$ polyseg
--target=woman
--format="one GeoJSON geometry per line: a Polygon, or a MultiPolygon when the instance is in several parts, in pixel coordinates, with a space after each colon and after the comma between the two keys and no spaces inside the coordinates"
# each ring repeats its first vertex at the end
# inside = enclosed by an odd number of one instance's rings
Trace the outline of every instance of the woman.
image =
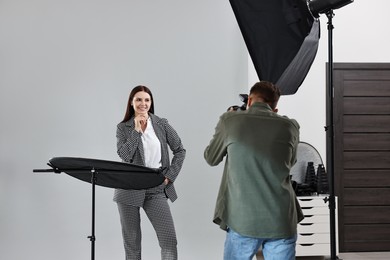
{"type": "Polygon", "coordinates": [[[124,162],[140,165],[152,168],[158,168],[162,167],[166,169],[163,173],[165,180],[162,184],[156,187],[144,190],[129,190],[115,189],[114,200],[118,206],[126,255],[126,260],[132,260],[141,259],[141,245],[140,208],[143,208],[150,221],[155,229],[161,250],[161,259],[166,260],[173,260],[177,259],[177,242],[175,229],[167,198],[172,202],[178,199],[173,184],[181,169],[185,156],[186,152],[177,133],[168,122],[166,119],[154,115],[154,101],[151,91],[146,86],[137,86],[132,90],[130,94],[124,119],[117,127],[117,153],[124,162]],[[174,155],[170,162],[168,146],[174,155]]]}

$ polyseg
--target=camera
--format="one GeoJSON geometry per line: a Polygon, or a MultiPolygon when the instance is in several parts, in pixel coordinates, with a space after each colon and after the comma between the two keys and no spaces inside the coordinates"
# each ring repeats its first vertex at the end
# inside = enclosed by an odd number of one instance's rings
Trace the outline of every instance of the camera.
{"type": "Polygon", "coordinates": [[[242,111],[246,110],[247,106],[248,98],[248,94],[239,94],[239,96],[240,100],[245,104],[242,104],[241,106],[235,105],[231,106],[226,110],[229,111],[242,111]]]}

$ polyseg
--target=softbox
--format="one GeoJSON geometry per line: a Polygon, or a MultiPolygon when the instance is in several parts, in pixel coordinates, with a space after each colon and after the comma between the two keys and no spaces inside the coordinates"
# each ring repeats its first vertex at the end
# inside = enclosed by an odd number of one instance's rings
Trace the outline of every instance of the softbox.
{"type": "Polygon", "coordinates": [[[299,88],[306,76],[313,62],[317,52],[320,35],[319,20],[314,18],[310,12],[305,0],[229,0],[245,42],[259,79],[269,81],[275,84],[281,89],[282,95],[287,95],[294,94],[299,88]]]}

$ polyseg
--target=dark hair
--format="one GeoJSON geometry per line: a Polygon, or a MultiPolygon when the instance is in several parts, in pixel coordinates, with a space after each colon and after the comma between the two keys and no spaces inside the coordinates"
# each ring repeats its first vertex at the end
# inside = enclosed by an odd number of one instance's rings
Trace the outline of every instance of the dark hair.
{"type": "Polygon", "coordinates": [[[280,89],[272,83],[270,82],[265,81],[261,81],[256,83],[255,83],[250,90],[250,95],[253,95],[261,98],[265,101],[264,102],[270,105],[272,109],[275,109],[276,107],[281,94],[280,89]]]}
{"type": "Polygon", "coordinates": [[[151,98],[151,105],[149,111],[150,113],[154,114],[154,102],[152,93],[148,87],[141,85],[137,85],[139,86],[134,87],[130,93],[128,100],[127,106],[124,118],[121,122],[125,122],[129,120],[130,120],[130,118],[134,116],[135,112],[133,107],[131,104],[134,97],[137,92],[143,91],[149,94],[151,98]]]}

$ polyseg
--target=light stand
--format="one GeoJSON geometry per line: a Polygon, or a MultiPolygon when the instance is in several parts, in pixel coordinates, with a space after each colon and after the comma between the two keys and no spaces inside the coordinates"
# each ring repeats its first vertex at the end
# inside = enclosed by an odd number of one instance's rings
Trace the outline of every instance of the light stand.
{"type": "Polygon", "coordinates": [[[333,10],[340,8],[353,2],[355,0],[306,0],[308,8],[314,17],[318,18],[321,13],[327,14],[328,22],[328,58],[326,91],[327,95],[326,110],[326,125],[325,129],[327,134],[326,137],[326,162],[329,181],[329,197],[327,200],[329,201],[330,223],[330,259],[333,260],[339,259],[336,255],[336,213],[334,185],[334,121],[333,100],[334,96],[333,79],[333,29],[334,29],[332,21],[334,14],[333,10]]]}
{"type": "Polygon", "coordinates": [[[326,14],[328,18],[328,57],[327,80],[327,105],[326,130],[327,136],[326,149],[327,165],[329,181],[329,200],[330,222],[330,248],[331,252],[330,257],[331,260],[339,259],[336,255],[336,224],[335,217],[336,213],[334,188],[334,139],[333,108],[333,43],[333,28],[332,20],[334,15],[333,10],[329,10],[326,14]]]}

